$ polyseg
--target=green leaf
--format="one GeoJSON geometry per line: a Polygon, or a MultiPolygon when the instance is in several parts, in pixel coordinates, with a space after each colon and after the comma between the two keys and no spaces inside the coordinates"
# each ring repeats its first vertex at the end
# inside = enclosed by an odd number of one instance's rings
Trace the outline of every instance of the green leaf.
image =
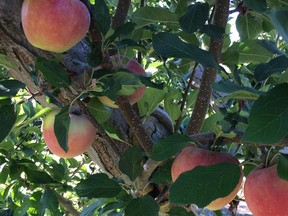
{"type": "Polygon", "coordinates": [[[186,212],[188,211],[183,208],[179,207],[174,207],[170,209],[168,213],[169,213],[169,216],[194,216],[196,215],[192,212],[186,212]]]}
{"type": "Polygon", "coordinates": [[[137,28],[140,28],[146,25],[152,24],[155,23],[163,23],[167,25],[171,26],[175,28],[179,27],[178,19],[176,14],[172,12],[165,8],[147,7],[142,7],[137,10],[133,13],[131,17],[132,21],[136,23],[137,24],[137,28]]]}
{"type": "Polygon", "coordinates": [[[117,28],[111,36],[106,39],[105,44],[109,44],[113,42],[116,38],[121,36],[122,35],[127,35],[131,33],[135,28],[136,24],[132,22],[126,22],[126,23],[118,27],[117,28]]]}
{"type": "Polygon", "coordinates": [[[239,85],[227,80],[221,80],[220,82],[216,82],[212,84],[212,89],[218,92],[227,93],[229,94],[234,93],[238,91],[243,91],[260,95],[260,94],[264,94],[263,93],[253,88],[251,88],[244,86],[239,85]]]}
{"type": "Polygon", "coordinates": [[[208,166],[199,166],[189,171],[182,173],[172,185],[170,188],[169,193],[170,201],[173,203],[185,204],[189,204],[193,203],[201,208],[206,206],[216,199],[222,197],[224,197],[231,193],[235,188],[239,181],[241,173],[240,167],[237,165],[225,163],[219,163],[214,165],[208,166]]]}
{"type": "Polygon", "coordinates": [[[126,71],[119,71],[114,74],[114,76],[115,82],[121,84],[121,89],[119,90],[117,94],[120,95],[130,95],[134,93],[137,89],[144,86],[138,76],[133,73],[126,71]]]}
{"type": "Polygon", "coordinates": [[[27,180],[32,183],[37,184],[48,184],[55,183],[55,181],[50,175],[43,171],[34,170],[29,168],[25,167],[25,172],[27,176],[27,180]]]}
{"type": "MultiPolygon", "coordinates": [[[[0,171],[1,175],[0,176],[0,184],[6,184],[6,181],[8,177],[9,173],[10,172],[9,167],[4,165],[4,166],[0,171]]],[[[2,165],[0,162],[1,166],[2,166],[2,165]]]]}
{"type": "Polygon", "coordinates": [[[57,212],[59,215],[58,207],[59,203],[57,197],[55,193],[52,189],[48,188],[46,188],[44,193],[42,197],[41,198],[40,202],[41,208],[41,215],[45,215],[46,208],[47,209],[54,215],[57,215],[57,212]]]}
{"type": "Polygon", "coordinates": [[[110,29],[111,19],[109,11],[109,9],[107,6],[105,1],[103,0],[96,0],[94,6],[94,11],[93,16],[94,20],[97,24],[97,25],[100,29],[102,34],[105,36],[109,29],[110,29]]]}
{"type": "Polygon", "coordinates": [[[288,59],[285,55],[281,55],[271,60],[267,63],[263,63],[258,65],[255,69],[255,77],[257,80],[258,81],[262,81],[266,79],[273,74],[282,72],[288,68],[288,59]]]}
{"type": "Polygon", "coordinates": [[[264,95],[260,96],[258,100],[254,102],[253,106],[252,106],[248,120],[248,126],[241,140],[247,142],[252,142],[266,144],[273,144],[281,141],[284,137],[288,135],[288,130],[287,132],[288,124],[288,84],[284,83],[276,86],[264,95]]]}
{"type": "Polygon", "coordinates": [[[142,163],[141,165],[143,158],[143,153],[140,147],[136,145],[134,145],[126,150],[122,156],[119,162],[119,169],[125,174],[133,181],[144,171],[142,163]]]}
{"type": "Polygon", "coordinates": [[[248,8],[254,10],[254,11],[262,13],[266,11],[267,9],[267,4],[266,0],[243,0],[244,5],[248,8]]]}
{"type": "Polygon", "coordinates": [[[168,159],[175,155],[185,146],[192,141],[190,137],[178,134],[173,134],[155,143],[154,143],[152,152],[150,156],[152,160],[160,161],[168,159]]]}
{"type": "Polygon", "coordinates": [[[160,184],[168,184],[172,182],[171,169],[173,161],[174,160],[170,160],[163,165],[158,168],[157,169],[153,174],[150,181],[151,183],[160,184]]]}
{"type": "Polygon", "coordinates": [[[66,87],[71,85],[71,80],[69,75],[67,71],[65,71],[63,67],[58,63],[54,61],[47,60],[41,57],[36,58],[35,67],[42,72],[46,80],[52,85],[56,87],[66,87]]]}
{"type": "Polygon", "coordinates": [[[252,12],[249,12],[244,15],[241,15],[239,14],[236,20],[236,27],[238,32],[241,39],[241,41],[256,39],[259,34],[263,31],[262,26],[263,20],[256,17],[252,12]]]}
{"type": "Polygon", "coordinates": [[[222,38],[224,33],[225,33],[225,29],[217,26],[215,25],[205,25],[201,27],[201,32],[202,32],[208,35],[209,37],[217,39],[221,39],[222,38]]]}
{"type": "Polygon", "coordinates": [[[143,196],[145,197],[141,197],[134,199],[131,201],[129,203],[126,207],[125,210],[125,216],[158,216],[159,208],[159,206],[153,198],[149,196],[143,196]]]}
{"type": "Polygon", "coordinates": [[[90,176],[86,179],[81,181],[75,188],[76,193],[81,197],[86,197],[90,199],[93,198],[108,198],[113,197],[119,194],[121,190],[121,188],[117,182],[109,178],[106,174],[100,173],[99,174],[95,174],[90,176]]]}
{"type": "Polygon", "coordinates": [[[180,16],[179,22],[181,26],[182,29],[187,33],[191,33],[195,32],[203,27],[209,16],[209,4],[207,3],[199,3],[199,2],[189,6],[185,14],[181,17],[180,16]]]}
{"type": "Polygon", "coordinates": [[[4,81],[0,81],[0,96],[15,96],[18,92],[20,89],[24,89],[26,85],[23,83],[17,80],[2,80],[4,81]]]}
{"type": "Polygon", "coordinates": [[[277,164],[277,172],[279,177],[287,181],[288,181],[288,155],[286,154],[280,154],[277,164]]]}
{"type": "Polygon", "coordinates": [[[217,98],[216,102],[217,101],[222,101],[232,99],[249,100],[257,100],[259,98],[260,94],[254,93],[248,91],[242,90],[238,90],[238,91],[231,93],[228,95],[221,97],[217,98]]]}
{"type": "Polygon", "coordinates": [[[60,146],[65,152],[67,152],[69,148],[68,145],[68,135],[70,122],[69,111],[69,106],[67,106],[61,109],[61,110],[55,117],[54,127],[55,135],[60,146]]]}
{"type": "Polygon", "coordinates": [[[287,24],[288,17],[288,7],[283,7],[279,9],[273,8],[269,11],[268,15],[270,18],[272,22],[272,23],[276,29],[282,37],[286,42],[287,44],[288,42],[288,22],[287,24]]]}
{"type": "Polygon", "coordinates": [[[217,66],[217,64],[214,59],[211,53],[204,50],[194,45],[183,42],[179,37],[171,33],[165,32],[166,33],[163,32],[156,34],[153,36],[152,45],[156,52],[164,57],[165,57],[187,58],[193,60],[201,64],[205,67],[213,67],[217,66]]]}
{"type": "Polygon", "coordinates": [[[86,105],[86,106],[90,112],[100,124],[107,121],[110,117],[112,113],[111,109],[105,106],[95,97],[93,98],[91,98],[87,104],[86,105]]]}
{"type": "Polygon", "coordinates": [[[93,216],[95,215],[95,211],[99,208],[105,204],[105,202],[101,199],[98,200],[92,204],[87,207],[84,208],[80,215],[81,216],[93,216]]]}
{"type": "Polygon", "coordinates": [[[177,6],[175,10],[175,13],[178,15],[182,15],[186,12],[188,3],[188,0],[179,0],[177,6]]]}
{"type": "Polygon", "coordinates": [[[153,88],[147,88],[145,94],[137,104],[138,106],[140,116],[150,116],[155,110],[158,106],[159,104],[164,98],[167,91],[167,89],[166,88],[161,90],[153,88]]]}
{"type": "Polygon", "coordinates": [[[16,207],[14,212],[13,215],[22,216],[26,216],[27,214],[27,212],[29,208],[31,205],[31,201],[28,199],[21,203],[21,206],[16,207]]]}
{"type": "Polygon", "coordinates": [[[8,55],[2,54],[0,52],[0,66],[3,66],[8,68],[17,69],[16,63],[11,61],[7,56],[8,55]]]}
{"type": "Polygon", "coordinates": [[[8,136],[16,121],[17,117],[17,114],[14,105],[3,105],[5,106],[0,106],[0,143],[8,136]]]}

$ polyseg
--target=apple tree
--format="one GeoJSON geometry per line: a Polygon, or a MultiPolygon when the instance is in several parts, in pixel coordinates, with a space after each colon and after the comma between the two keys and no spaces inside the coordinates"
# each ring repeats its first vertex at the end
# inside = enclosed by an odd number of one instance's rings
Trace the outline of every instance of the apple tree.
{"type": "Polygon", "coordinates": [[[285,215],[288,211],[287,201],[288,197],[288,159],[286,147],[288,140],[288,79],[287,34],[288,2],[272,0],[145,0],[136,1],[122,0],[1,0],[0,5],[0,215],[124,215],[128,216],[187,215],[197,215],[203,208],[211,210],[210,214],[222,215],[222,208],[228,209],[231,215],[236,215],[239,202],[244,201],[254,215],[285,215]]]}

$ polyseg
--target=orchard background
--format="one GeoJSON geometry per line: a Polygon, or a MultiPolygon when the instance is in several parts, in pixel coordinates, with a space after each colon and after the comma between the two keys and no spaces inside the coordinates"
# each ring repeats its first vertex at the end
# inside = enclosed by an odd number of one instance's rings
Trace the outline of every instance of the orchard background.
{"type": "MultiPolygon", "coordinates": [[[[288,60],[287,56],[288,28],[288,1],[268,0],[208,0],[204,1],[176,0],[159,1],[103,0],[80,0],[88,10],[91,18],[88,32],[77,45],[67,51],[50,52],[32,46],[24,33],[21,17],[22,0],[0,0],[0,215],[120,215],[155,216],[159,215],[186,216],[201,214],[202,208],[219,198],[227,197],[244,177],[251,176],[251,185],[256,190],[247,190],[247,202],[254,215],[261,215],[262,209],[269,215],[287,215],[288,183],[288,157],[285,153],[288,131],[288,60]],[[41,127],[43,119],[53,109],[62,109],[56,117],[54,126],[60,148],[67,152],[67,141],[71,114],[86,116],[95,128],[94,141],[83,155],[72,158],[60,158],[49,151],[43,139],[41,127]],[[237,159],[240,163],[219,159],[215,165],[199,166],[180,175],[179,179],[172,181],[171,170],[174,159],[185,146],[196,145],[205,152],[209,149],[209,154],[237,159]],[[147,76],[132,73],[128,66],[116,67],[112,58],[119,55],[135,60],[145,69],[147,76]],[[129,103],[128,96],[146,85],[145,95],[134,106],[129,103]],[[251,174],[256,167],[268,174],[260,180],[254,181],[251,174]],[[115,101],[117,108],[112,108],[101,103],[99,96],[105,96],[115,101]],[[248,195],[259,202],[255,205],[249,200],[248,195]],[[235,24],[237,32],[230,31],[235,24]],[[239,40],[234,40],[238,31],[239,40]]],[[[238,201],[245,201],[246,197],[241,193],[226,203],[231,215],[237,215],[238,201]]],[[[65,20],[81,19],[77,13],[65,20]]],[[[60,29],[68,32],[69,26],[63,25],[60,29]]],[[[73,38],[76,34],[67,33],[64,37],[73,38]]],[[[207,158],[200,156],[197,160],[204,163],[207,158]]],[[[215,210],[212,214],[221,215],[221,210],[215,210]]],[[[45,0],[56,4],[59,0],[45,0]]],[[[29,3],[41,0],[24,0],[29,3]]],[[[42,13],[49,8],[42,8],[42,13]]]]}

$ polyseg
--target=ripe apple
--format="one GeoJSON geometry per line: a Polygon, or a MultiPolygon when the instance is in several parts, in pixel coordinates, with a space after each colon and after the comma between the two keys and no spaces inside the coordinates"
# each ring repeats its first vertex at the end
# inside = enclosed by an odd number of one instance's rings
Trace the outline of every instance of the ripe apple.
{"type": "MultiPolygon", "coordinates": [[[[110,57],[114,69],[126,69],[136,75],[147,76],[147,75],[145,71],[141,65],[136,61],[130,58],[119,55],[115,55],[110,57]]],[[[131,105],[132,105],[136,103],[144,96],[146,88],[145,86],[144,86],[137,89],[136,90],[132,95],[128,96],[128,99],[131,105]]],[[[117,104],[112,100],[109,98],[105,96],[99,96],[98,99],[105,105],[109,107],[116,108],[118,108],[117,104]]]]}
{"type": "MultiPolygon", "coordinates": [[[[181,173],[191,170],[198,166],[205,166],[214,165],[218,163],[222,163],[224,162],[238,165],[239,161],[233,156],[227,153],[221,152],[215,152],[208,150],[203,149],[193,146],[188,146],[183,149],[173,162],[171,170],[172,180],[175,181],[181,173]]],[[[242,173],[239,182],[233,191],[229,195],[225,197],[219,198],[213,201],[205,207],[211,210],[217,210],[223,208],[227,204],[233,200],[237,194],[241,186],[242,182],[242,173]]]]}
{"type": "Polygon", "coordinates": [[[84,4],[79,0],[24,0],[21,13],[22,23],[25,35],[30,43],[34,46],[41,49],[58,53],[67,51],[79,42],[87,33],[90,23],[90,15],[88,10],[84,4]]]}
{"type": "Polygon", "coordinates": [[[247,177],[244,186],[244,196],[249,209],[250,209],[254,216],[261,216],[266,215],[281,216],[288,215],[288,207],[287,203],[288,199],[288,182],[280,178],[277,173],[277,164],[267,168],[261,169],[257,169],[251,172],[247,177]]]}
{"type": "Polygon", "coordinates": [[[66,152],[61,148],[58,142],[54,131],[54,127],[55,117],[59,112],[59,110],[54,110],[47,114],[43,121],[42,128],[43,137],[46,144],[50,151],[56,155],[63,158],[69,158],[74,157],[80,155],[85,152],[95,139],[96,133],[96,129],[88,119],[82,114],[78,115],[71,113],[69,114],[70,118],[70,123],[68,133],[68,151],[66,152]]]}

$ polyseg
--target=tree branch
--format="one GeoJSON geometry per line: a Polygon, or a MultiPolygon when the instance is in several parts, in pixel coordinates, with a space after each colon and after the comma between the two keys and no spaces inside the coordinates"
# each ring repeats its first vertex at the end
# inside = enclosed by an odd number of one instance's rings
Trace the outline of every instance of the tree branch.
{"type": "Polygon", "coordinates": [[[144,150],[146,152],[151,153],[152,151],[152,141],[149,136],[146,132],[139,117],[133,109],[129,102],[127,97],[125,96],[118,96],[117,99],[117,104],[119,107],[119,109],[123,115],[129,125],[130,126],[140,145],[144,150]]]}
{"type": "Polygon", "coordinates": [[[128,12],[131,2],[131,0],[119,0],[117,6],[115,14],[113,18],[112,19],[112,29],[114,29],[114,30],[118,27],[124,24],[125,23],[128,12]]]}
{"type": "Polygon", "coordinates": [[[73,203],[69,200],[65,198],[60,194],[54,190],[55,193],[59,202],[65,209],[68,213],[74,216],[80,216],[80,213],[74,208],[73,203]]]}
{"type": "MultiPolygon", "coordinates": [[[[198,95],[196,101],[194,109],[189,123],[187,127],[186,133],[189,135],[195,134],[200,132],[202,128],[203,124],[209,105],[212,91],[211,84],[215,81],[216,75],[216,68],[206,68],[204,71],[198,95]]],[[[214,21],[214,25],[225,29],[227,23],[229,11],[229,0],[217,0],[216,3],[214,21]]],[[[221,39],[217,39],[211,38],[210,43],[209,50],[213,55],[215,59],[218,63],[221,62],[221,54],[223,42],[223,38],[221,39]]]]}

